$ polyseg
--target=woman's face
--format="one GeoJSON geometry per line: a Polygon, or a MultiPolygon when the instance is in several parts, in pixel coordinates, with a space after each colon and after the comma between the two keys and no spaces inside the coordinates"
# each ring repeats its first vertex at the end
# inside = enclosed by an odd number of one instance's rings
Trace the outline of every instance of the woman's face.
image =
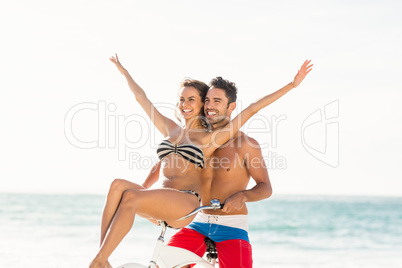
{"type": "Polygon", "coordinates": [[[201,100],[201,98],[197,89],[193,87],[183,87],[181,90],[179,104],[180,113],[183,117],[186,121],[187,120],[193,117],[199,116],[201,109],[205,108],[204,107],[204,103],[201,100]]]}

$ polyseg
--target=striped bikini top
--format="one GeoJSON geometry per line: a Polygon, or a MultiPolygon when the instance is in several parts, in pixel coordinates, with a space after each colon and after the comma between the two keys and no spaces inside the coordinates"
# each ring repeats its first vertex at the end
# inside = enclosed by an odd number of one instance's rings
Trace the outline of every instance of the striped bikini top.
{"type": "Polygon", "coordinates": [[[204,154],[202,150],[197,146],[193,144],[184,144],[178,145],[171,142],[167,140],[163,140],[161,144],[158,146],[157,151],[158,156],[160,160],[161,160],[168,155],[172,153],[178,154],[188,161],[195,164],[200,167],[203,168],[204,164],[204,154]]]}

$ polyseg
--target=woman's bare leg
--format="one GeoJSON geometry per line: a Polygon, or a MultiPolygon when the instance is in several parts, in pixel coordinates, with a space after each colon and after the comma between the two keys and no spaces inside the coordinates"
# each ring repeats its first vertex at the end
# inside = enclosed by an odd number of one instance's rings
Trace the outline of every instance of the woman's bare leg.
{"type": "Polygon", "coordinates": [[[97,255],[90,265],[90,267],[104,267],[107,262],[108,258],[132,227],[136,213],[167,221],[171,225],[175,227],[182,227],[190,223],[194,216],[181,221],[176,220],[189,213],[199,206],[198,198],[193,195],[170,189],[157,189],[153,190],[129,190],[124,192],[123,197],[118,208],[109,230],[101,247],[97,255]]]}
{"type": "Polygon", "coordinates": [[[100,245],[102,245],[107,232],[109,228],[113,218],[121,201],[124,191],[132,189],[146,189],[140,185],[131,182],[126,180],[120,179],[115,179],[111,184],[106,200],[102,215],[101,228],[100,245]]]}

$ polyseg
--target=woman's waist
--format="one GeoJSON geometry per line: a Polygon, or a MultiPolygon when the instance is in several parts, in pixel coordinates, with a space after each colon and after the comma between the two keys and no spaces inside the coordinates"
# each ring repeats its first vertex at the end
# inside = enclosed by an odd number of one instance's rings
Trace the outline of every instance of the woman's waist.
{"type": "Polygon", "coordinates": [[[202,168],[180,156],[176,154],[171,154],[164,157],[161,161],[162,163],[161,168],[165,174],[166,173],[170,174],[172,173],[176,173],[177,175],[190,173],[194,172],[199,173],[202,171],[202,168]]]}
{"type": "Polygon", "coordinates": [[[201,169],[197,167],[193,164],[188,162],[187,164],[183,163],[184,164],[178,164],[176,165],[166,161],[162,161],[161,170],[161,174],[165,177],[169,179],[178,179],[192,177],[201,177],[201,169]]]}
{"type": "Polygon", "coordinates": [[[186,176],[175,176],[171,177],[161,176],[162,182],[162,187],[165,188],[170,188],[178,190],[191,190],[201,194],[201,181],[200,179],[196,177],[186,176]]]}

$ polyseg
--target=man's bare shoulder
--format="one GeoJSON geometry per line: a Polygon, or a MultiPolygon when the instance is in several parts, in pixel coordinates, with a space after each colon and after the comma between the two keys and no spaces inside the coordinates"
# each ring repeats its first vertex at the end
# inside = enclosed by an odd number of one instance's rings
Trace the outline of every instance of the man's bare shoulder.
{"type": "Polygon", "coordinates": [[[247,135],[243,132],[239,131],[237,135],[234,139],[234,142],[237,143],[238,148],[242,150],[246,150],[261,149],[259,142],[255,139],[247,135]]]}

